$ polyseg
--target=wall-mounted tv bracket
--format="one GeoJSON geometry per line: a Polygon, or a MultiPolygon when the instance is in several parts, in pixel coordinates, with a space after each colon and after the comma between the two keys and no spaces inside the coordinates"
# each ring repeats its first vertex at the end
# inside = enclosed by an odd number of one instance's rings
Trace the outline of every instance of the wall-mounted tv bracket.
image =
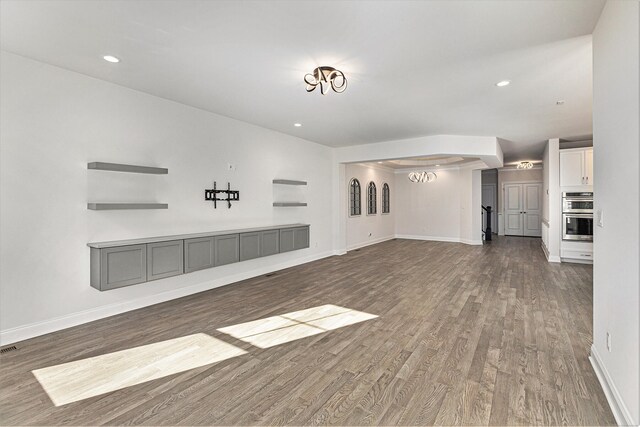
{"type": "Polygon", "coordinates": [[[239,191],[231,190],[230,187],[230,183],[228,183],[228,188],[225,190],[218,190],[216,187],[216,183],[214,180],[214,189],[205,189],[205,201],[214,201],[214,208],[217,208],[217,201],[226,201],[228,204],[228,208],[231,208],[231,201],[239,201],[239,191]],[[219,194],[226,194],[226,198],[224,197],[218,197],[219,194]]]}

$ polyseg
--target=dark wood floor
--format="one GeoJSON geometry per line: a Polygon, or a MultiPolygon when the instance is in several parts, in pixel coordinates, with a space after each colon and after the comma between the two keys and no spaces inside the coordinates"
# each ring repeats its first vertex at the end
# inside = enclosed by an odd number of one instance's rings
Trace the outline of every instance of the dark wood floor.
{"type": "Polygon", "coordinates": [[[451,243],[394,240],[283,271],[269,277],[257,278],[18,343],[18,350],[0,355],[0,423],[5,424],[288,425],[317,424],[350,425],[487,425],[545,424],[550,425],[614,425],[614,420],[588,359],[592,333],[592,268],[587,265],[546,263],[538,239],[508,237],[482,247],[451,243]],[[32,370],[201,332],[247,350],[245,355],[55,408],[33,375],[32,370]],[[265,349],[257,348],[218,332],[217,328],[330,303],[380,316],[374,319],[265,349]]]}

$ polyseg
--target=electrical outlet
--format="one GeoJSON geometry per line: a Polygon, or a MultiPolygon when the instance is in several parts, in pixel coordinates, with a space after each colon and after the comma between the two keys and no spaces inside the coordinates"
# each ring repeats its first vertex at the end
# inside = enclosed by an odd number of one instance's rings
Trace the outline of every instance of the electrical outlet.
{"type": "Polygon", "coordinates": [[[606,346],[608,351],[611,352],[611,335],[608,331],[606,334],[606,346]]]}

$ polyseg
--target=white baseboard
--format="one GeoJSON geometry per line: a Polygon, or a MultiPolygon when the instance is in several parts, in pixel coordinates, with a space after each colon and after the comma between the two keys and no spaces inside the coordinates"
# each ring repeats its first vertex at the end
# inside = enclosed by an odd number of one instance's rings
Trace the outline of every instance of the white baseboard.
{"type": "Polygon", "coordinates": [[[419,240],[432,241],[449,242],[460,243],[460,238],[444,237],[431,236],[417,235],[410,235],[396,234],[396,238],[402,239],[419,240]]]}
{"type": "Polygon", "coordinates": [[[548,262],[553,263],[561,263],[561,258],[558,256],[551,256],[549,253],[548,249],[545,244],[541,239],[541,246],[544,254],[548,262]]]}
{"type": "Polygon", "coordinates": [[[362,242],[348,246],[346,251],[349,251],[375,244],[390,240],[395,238],[395,235],[389,235],[391,236],[387,236],[379,238],[378,238],[364,242],[362,242]]]}
{"type": "Polygon", "coordinates": [[[399,234],[394,237],[401,239],[421,240],[428,241],[450,242],[457,243],[462,243],[470,245],[481,245],[483,244],[482,240],[471,240],[452,237],[431,236],[417,235],[399,235],[399,234]]]}
{"type": "Polygon", "coordinates": [[[0,331],[0,345],[7,345],[46,334],[126,312],[190,295],[230,284],[276,271],[336,255],[335,251],[331,250],[318,254],[304,257],[273,265],[256,269],[225,277],[148,296],[125,302],[103,306],[47,320],[0,331]]]}
{"type": "Polygon", "coordinates": [[[623,426],[637,425],[637,422],[633,421],[629,411],[616,388],[597,351],[594,345],[592,345],[589,359],[592,365],[612,411],[618,425],[623,426]]]}
{"type": "Polygon", "coordinates": [[[460,242],[469,245],[483,245],[483,241],[481,240],[474,240],[464,239],[460,239],[460,242]]]}

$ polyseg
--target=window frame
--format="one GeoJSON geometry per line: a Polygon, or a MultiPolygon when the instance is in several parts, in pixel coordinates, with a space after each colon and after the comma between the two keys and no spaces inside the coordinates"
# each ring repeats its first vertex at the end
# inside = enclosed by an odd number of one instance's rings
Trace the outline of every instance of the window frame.
{"type": "Polygon", "coordinates": [[[358,217],[362,215],[362,187],[359,180],[354,177],[349,181],[348,194],[348,211],[349,217],[358,217]],[[356,191],[357,187],[357,204],[355,199],[356,191]],[[355,209],[357,206],[357,213],[355,213],[355,209]]]}
{"type": "Polygon", "coordinates": [[[377,215],[377,187],[374,181],[370,181],[367,186],[366,200],[367,202],[367,215],[372,216],[377,215]],[[369,210],[373,207],[373,211],[369,210]],[[373,200],[371,199],[373,195],[373,200]],[[373,205],[371,202],[373,201],[373,205]],[[373,193],[372,191],[373,188],[373,193]]]}
{"type": "Polygon", "coordinates": [[[391,205],[390,196],[390,186],[385,181],[382,186],[381,210],[381,215],[386,215],[390,214],[390,203],[391,205]],[[386,206],[386,210],[385,212],[385,208],[386,206]]]}

